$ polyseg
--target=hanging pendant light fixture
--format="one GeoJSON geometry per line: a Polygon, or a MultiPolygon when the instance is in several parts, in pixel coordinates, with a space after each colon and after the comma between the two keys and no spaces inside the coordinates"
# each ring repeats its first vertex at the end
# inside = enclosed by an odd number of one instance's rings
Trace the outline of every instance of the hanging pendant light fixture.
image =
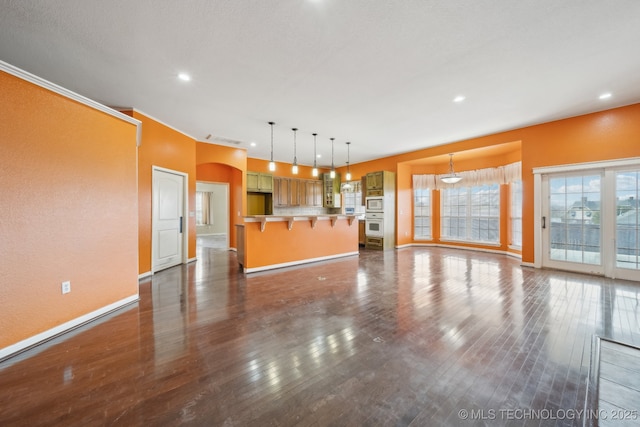
{"type": "Polygon", "coordinates": [[[346,181],[350,181],[352,177],[351,178],[350,167],[350,146],[351,142],[346,142],[347,146],[348,153],[347,160],[346,165],[347,163],[346,181]]]}
{"type": "Polygon", "coordinates": [[[296,133],[298,129],[296,128],[292,128],[293,133],[294,137],[294,157],[292,167],[292,173],[294,174],[298,174],[298,169],[296,151],[296,133]]]}
{"type": "Polygon", "coordinates": [[[313,133],[314,141],[314,161],[313,165],[312,174],[313,177],[317,177],[318,175],[318,171],[316,159],[317,159],[316,148],[317,143],[316,142],[317,133],[313,133]]]}
{"type": "Polygon", "coordinates": [[[453,154],[449,154],[450,158],[449,165],[449,174],[445,175],[440,178],[442,182],[449,184],[454,184],[459,182],[462,178],[454,172],[453,165],[453,154]]]}
{"type": "Polygon", "coordinates": [[[331,166],[330,175],[331,178],[335,178],[336,174],[334,164],[334,142],[335,138],[330,138],[332,146],[331,166]]]}
{"type": "Polygon", "coordinates": [[[270,161],[268,166],[268,170],[272,172],[276,170],[276,165],[273,158],[273,128],[274,122],[268,122],[271,127],[271,154],[270,161]]]}

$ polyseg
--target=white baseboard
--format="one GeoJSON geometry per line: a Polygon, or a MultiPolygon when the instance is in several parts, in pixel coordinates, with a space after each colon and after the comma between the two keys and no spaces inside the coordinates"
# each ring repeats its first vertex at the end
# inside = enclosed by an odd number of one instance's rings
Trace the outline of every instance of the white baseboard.
{"type": "Polygon", "coordinates": [[[136,294],[81,316],[50,329],[4,348],[0,349],[0,361],[18,353],[26,350],[89,322],[106,315],[113,311],[139,300],[139,295],[136,294]]]}
{"type": "MultiPolygon", "coordinates": [[[[438,247],[454,249],[459,249],[491,253],[505,255],[518,259],[522,259],[521,254],[508,251],[493,249],[464,246],[453,245],[438,243],[412,243],[408,244],[396,246],[396,249],[399,249],[411,247],[438,247]]],[[[521,264],[525,266],[525,263],[521,264]]]]}
{"type": "Polygon", "coordinates": [[[243,268],[244,273],[252,273],[262,271],[305,264],[309,263],[322,261],[351,256],[359,255],[358,251],[350,252],[339,254],[296,261],[289,262],[258,267],[250,268],[243,268]]]}
{"type": "Polygon", "coordinates": [[[138,275],[138,280],[140,280],[144,279],[153,275],[154,274],[150,271],[138,275]]]}
{"type": "Polygon", "coordinates": [[[194,258],[190,258],[187,260],[187,264],[190,263],[197,261],[197,257],[192,257],[194,258]]]}

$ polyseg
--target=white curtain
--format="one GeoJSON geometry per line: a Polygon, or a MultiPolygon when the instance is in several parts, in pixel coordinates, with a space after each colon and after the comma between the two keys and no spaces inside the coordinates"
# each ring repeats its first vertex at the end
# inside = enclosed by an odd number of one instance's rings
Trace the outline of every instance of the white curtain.
{"type": "MultiPolygon", "coordinates": [[[[458,185],[469,186],[474,186],[498,184],[507,184],[516,181],[521,180],[521,162],[516,162],[505,166],[501,166],[497,168],[490,168],[459,172],[457,173],[462,179],[458,185]]],[[[454,184],[444,184],[440,178],[449,174],[434,175],[432,174],[425,174],[421,175],[413,175],[413,189],[424,189],[428,188],[435,189],[439,189],[448,188],[454,184]]]]}

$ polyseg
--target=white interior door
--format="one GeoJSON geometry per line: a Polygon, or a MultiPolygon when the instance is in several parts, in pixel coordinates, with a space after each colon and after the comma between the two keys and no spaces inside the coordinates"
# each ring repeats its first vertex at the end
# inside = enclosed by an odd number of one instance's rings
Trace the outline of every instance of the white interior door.
{"type": "Polygon", "coordinates": [[[152,263],[154,272],[183,263],[185,214],[185,200],[184,200],[186,177],[182,174],[153,168],[153,182],[152,263]]]}

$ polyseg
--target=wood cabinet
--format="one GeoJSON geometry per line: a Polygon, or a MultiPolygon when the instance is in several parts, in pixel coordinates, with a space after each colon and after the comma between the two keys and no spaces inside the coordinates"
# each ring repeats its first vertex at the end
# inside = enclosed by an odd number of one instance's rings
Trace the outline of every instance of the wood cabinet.
{"type": "Polygon", "coordinates": [[[274,177],[274,206],[279,207],[284,207],[289,206],[289,178],[274,177]]]}
{"type": "Polygon", "coordinates": [[[305,181],[305,202],[306,206],[317,207],[322,207],[323,203],[323,182],[318,180],[314,180],[312,181],[305,181]]]}
{"type": "Polygon", "coordinates": [[[366,242],[365,247],[373,249],[393,249],[396,243],[395,222],[396,209],[395,204],[395,194],[396,188],[395,177],[395,173],[387,171],[380,171],[366,174],[367,194],[368,197],[378,197],[383,199],[384,212],[382,213],[383,225],[382,223],[383,236],[366,236],[366,242]]]}
{"type": "Polygon", "coordinates": [[[367,176],[365,175],[361,177],[361,204],[362,206],[366,206],[367,186],[367,176]]]}
{"type": "Polygon", "coordinates": [[[384,187],[384,172],[378,171],[379,172],[374,172],[366,174],[366,192],[367,196],[376,196],[383,195],[384,187]]]}
{"type": "Polygon", "coordinates": [[[307,180],[291,178],[278,177],[274,177],[274,205],[277,207],[322,207],[322,181],[318,180],[307,180]]]}
{"type": "Polygon", "coordinates": [[[272,174],[256,172],[247,171],[246,175],[247,185],[247,192],[264,192],[269,193],[273,192],[273,185],[274,187],[273,179],[274,179],[272,174]]]}
{"type": "Polygon", "coordinates": [[[300,199],[301,201],[300,193],[300,189],[304,186],[300,184],[300,180],[296,179],[289,179],[289,206],[300,206],[300,199]]]}

